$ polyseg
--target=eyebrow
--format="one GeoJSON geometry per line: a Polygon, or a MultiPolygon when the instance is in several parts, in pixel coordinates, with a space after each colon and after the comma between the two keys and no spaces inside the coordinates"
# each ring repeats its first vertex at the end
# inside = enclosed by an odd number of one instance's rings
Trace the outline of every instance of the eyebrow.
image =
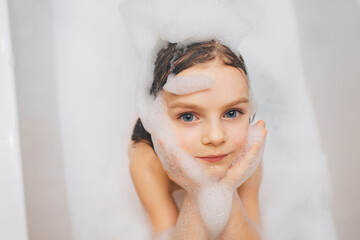
{"type": "MultiPolygon", "coordinates": [[[[175,103],[170,105],[169,108],[171,110],[177,108],[189,108],[203,110],[204,108],[198,105],[194,104],[183,103],[179,102],[180,103],[175,103]]],[[[224,108],[228,108],[228,107],[242,103],[247,103],[248,101],[249,100],[245,97],[241,97],[243,98],[240,98],[227,104],[226,104],[224,108]]]]}

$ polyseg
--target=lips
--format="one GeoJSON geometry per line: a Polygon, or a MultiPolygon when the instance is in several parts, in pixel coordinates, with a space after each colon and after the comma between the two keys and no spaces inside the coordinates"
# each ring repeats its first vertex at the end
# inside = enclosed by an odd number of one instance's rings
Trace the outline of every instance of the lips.
{"type": "Polygon", "coordinates": [[[200,159],[207,162],[218,162],[225,158],[228,154],[223,154],[221,155],[212,155],[201,157],[197,157],[200,159]]]}

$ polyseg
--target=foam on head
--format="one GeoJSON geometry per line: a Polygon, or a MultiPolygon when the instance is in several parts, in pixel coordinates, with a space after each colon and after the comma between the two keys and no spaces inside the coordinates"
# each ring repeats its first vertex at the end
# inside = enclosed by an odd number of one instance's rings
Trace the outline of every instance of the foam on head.
{"type": "MultiPolygon", "coordinates": [[[[215,40],[229,47],[235,54],[239,54],[239,45],[241,40],[250,31],[250,25],[239,16],[239,12],[236,5],[230,0],[184,0],[180,1],[176,0],[135,0],[120,4],[120,9],[122,17],[136,51],[138,57],[140,61],[138,81],[138,88],[142,93],[138,95],[138,102],[140,117],[145,110],[144,94],[147,96],[153,80],[153,73],[154,65],[157,53],[169,43],[176,43],[181,46],[197,42],[215,40]]],[[[148,95],[146,100],[151,100],[148,95]]]]}
{"type": "Polygon", "coordinates": [[[180,1],[176,0],[134,0],[120,4],[120,9],[122,17],[136,51],[138,57],[140,61],[138,79],[138,104],[140,117],[146,114],[146,102],[153,101],[148,92],[152,84],[155,59],[159,50],[167,46],[168,43],[176,43],[180,46],[185,46],[192,43],[206,41],[215,40],[229,47],[235,54],[239,55],[239,46],[242,39],[250,30],[250,24],[243,20],[239,13],[238,5],[231,0],[184,0],[180,1]]]}
{"type": "Polygon", "coordinates": [[[119,5],[124,20],[136,49],[138,55],[141,59],[152,51],[159,40],[162,40],[173,43],[180,43],[186,45],[193,42],[205,41],[213,39],[223,43],[229,47],[234,53],[239,53],[238,48],[240,42],[250,29],[250,25],[241,18],[238,7],[230,0],[195,0],[184,0],[180,1],[176,0],[136,0],[119,5]]]}

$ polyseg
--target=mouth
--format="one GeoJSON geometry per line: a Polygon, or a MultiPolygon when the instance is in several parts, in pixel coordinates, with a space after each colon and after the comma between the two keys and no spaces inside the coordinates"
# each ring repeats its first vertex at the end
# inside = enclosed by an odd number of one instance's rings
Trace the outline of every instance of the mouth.
{"type": "Polygon", "coordinates": [[[204,161],[214,163],[214,162],[218,162],[224,159],[228,154],[222,154],[220,155],[212,155],[201,157],[197,157],[200,159],[204,161]]]}

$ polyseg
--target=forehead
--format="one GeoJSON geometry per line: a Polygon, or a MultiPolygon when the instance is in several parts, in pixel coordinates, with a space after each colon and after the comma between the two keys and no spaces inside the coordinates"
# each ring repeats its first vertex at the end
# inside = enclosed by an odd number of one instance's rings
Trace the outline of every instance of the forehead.
{"type": "MultiPolygon", "coordinates": [[[[180,72],[177,76],[192,76],[195,78],[200,75],[206,76],[212,80],[212,87],[208,89],[202,90],[184,95],[176,95],[165,91],[165,97],[168,103],[179,102],[190,103],[194,104],[205,105],[210,103],[215,106],[228,103],[240,98],[248,98],[248,86],[245,74],[239,69],[234,67],[221,64],[214,62],[204,64],[200,64],[180,72]]],[[[176,80],[182,80],[180,78],[176,80]]]]}
{"type": "Polygon", "coordinates": [[[220,60],[217,59],[212,61],[199,64],[197,64],[180,72],[175,76],[179,76],[202,75],[206,75],[215,80],[216,79],[236,79],[240,80],[241,83],[245,83],[247,87],[247,78],[243,70],[240,69],[229,65],[227,65],[220,61],[220,60]]]}

